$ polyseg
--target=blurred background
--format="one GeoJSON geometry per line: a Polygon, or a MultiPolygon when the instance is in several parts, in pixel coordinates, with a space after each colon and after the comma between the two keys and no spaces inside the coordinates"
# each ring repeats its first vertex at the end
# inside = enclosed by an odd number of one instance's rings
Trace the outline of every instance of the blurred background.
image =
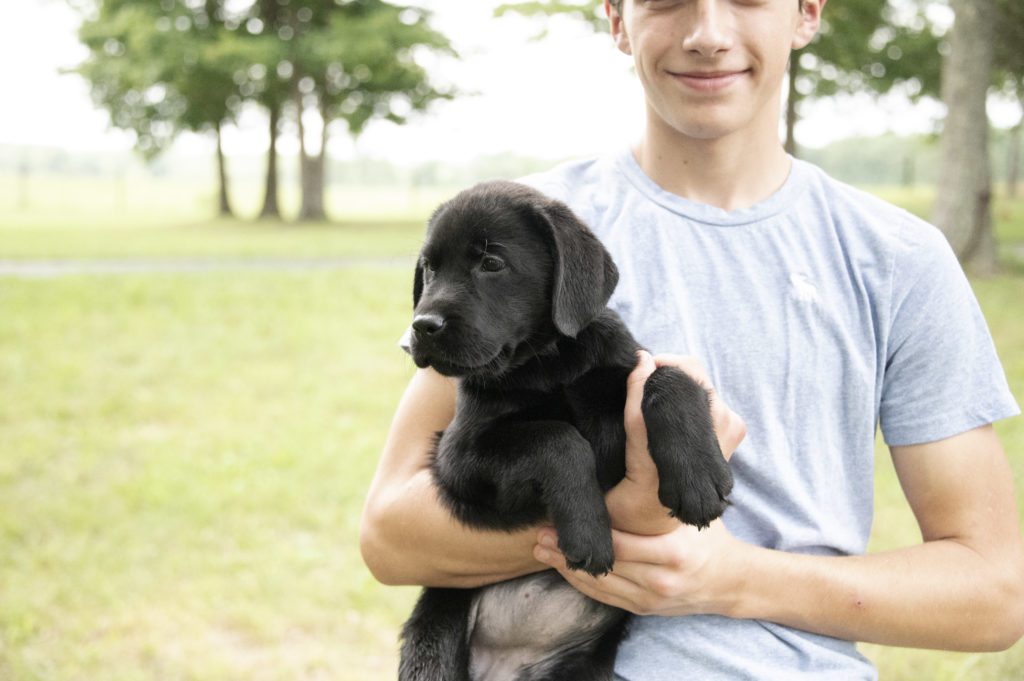
{"type": "MultiPolygon", "coordinates": [[[[0,34],[0,359],[0,681],[87,679],[393,679],[398,633],[418,590],[378,586],[360,562],[357,539],[361,506],[397,400],[415,367],[395,346],[410,317],[412,265],[430,210],[475,180],[519,177],[565,160],[618,150],[636,139],[643,122],[643,99],[628,59],[613,47],[599,4],[590,0],[514,2],[479,0],[27,0],[4,3],[0,34]]],[[[826,6],[821,36],[792,59],[778,131],[791,153],[934,222],[947,236],[970,274],[1018,401],[1024,396],[1024,201],[1020,175],[1024,97],[1024,5],[1018,0],[834,0],[826,6]]],[[[977,655],[862,646],[887,679],[1024,679],[1024,645],[1003,653],[977,655]]],[[[873,551],[920,540],[884,449],[879,448],[873,551]]],[[[1020,489],[1024,470],[1024,427],[1018,419],[998,424],[1020,489]]]]}

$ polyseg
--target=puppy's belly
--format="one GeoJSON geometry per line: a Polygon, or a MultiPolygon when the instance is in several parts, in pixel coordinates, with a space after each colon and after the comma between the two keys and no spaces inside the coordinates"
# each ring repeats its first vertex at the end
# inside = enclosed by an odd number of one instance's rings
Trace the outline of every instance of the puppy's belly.
{"type": "Polygon", "coordinates": [[[626,615],[623,611],[592,600],[575,590],[556,571],[551,570],[500,583],[481,589],[470,610],[470,674],[473,681],[510,681],[538,676],[566,655],[586,648],[596,642],[604,632],[626,615]],[[532,673],[521,675],[528,668],[532,673]]]}

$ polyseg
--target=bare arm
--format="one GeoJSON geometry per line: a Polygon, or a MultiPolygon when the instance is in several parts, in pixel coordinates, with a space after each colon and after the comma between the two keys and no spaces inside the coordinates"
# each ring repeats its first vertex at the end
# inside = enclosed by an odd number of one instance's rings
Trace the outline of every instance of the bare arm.
{"type": "Polygon", "coordinates": [[[701,534],[685,527],[654,538],[616,532],[615,555],[622,558],[609,576],[595,579],[565,571],[556,550],[549,549],[549,562],[586,594],[635,612],[672,615],[706,613],[767,620],[839,638],[892,645],[959,650],[1001,650],[1013,645],[1024,633],[1024,558],[1011,471],[995,431],[989,425],[936,443],[892,448],[900,482],[921,527],[922,544],[886,553],[852,557],[827,557],[790,554],[744,544],[731,536],[720,521],[701,534]]]}
{"type": "Polygon", "coordinates": [[[377,579],[386,584],[415,584],[432,586],[473,587],[544,569],[531,555],[538,528],[509,533],[471,529],[461,524],[440,504],[428,465],[435,434],[448,426],[455,413],[456,390],[454,382],[427,368],[414,374],[398,407],[366,501],[360,531],[360,546],[364,561],[377,579]]]}
{"type": "Polygon", "coordinates": [[[881,554],[848,558],[818,560],[782,555],[751,555],[772,565],[772,577],[764,583],[750,585],[751,599],[737,610],[756,617],[763,617],[842,638],[902,646],[964,650],[1002,650],[1014,644],[1024,633],[1024,561],[1011,471],[995,431],[989,426],[934,443],[891,449],[898,475],[922,532],[923,544],[881,554]],[[806,585],[790,597],[772,605],[766,604],[768,582],[780,587],[782,580],[795,579],[806,585]]]}

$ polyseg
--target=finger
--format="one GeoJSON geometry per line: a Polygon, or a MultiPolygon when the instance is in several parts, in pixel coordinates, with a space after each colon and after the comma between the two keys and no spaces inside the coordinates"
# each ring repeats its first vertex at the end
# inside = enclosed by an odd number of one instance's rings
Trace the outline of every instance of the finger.
{"type": "Polygon", "coordinates": [[[604,583],[600,585],[596,584],[590,576],[583,573],[584,580],[574,571],[563,568],[557,570],[565,580],[578,591],[592,599],[633,613],[638,613],[639,609],[634,597],[626,595],[626,592],[635,592],[635,598],[642,597],[642,592],[637,585],[613,574],[600,578],[604,583]]]}
{"type": "MultiPolygon", "coordinates": [[[[640,580],[634,579],[633,575],[656,568],[674,568],[680,566],[682,562],[677,551],[672,550],[681,542],[678,533],[696,533],[695,528],[683,525],[676,520],[678,530],[668,534],[651,536],[634,534],[612,529],[612,538],[615,561],[612,574],[624,577],[636,583],[643,584],[640,580]]],[[[545,529],[539,534],[537,548],[541,551],[547,550],[549,554],[540,561],[561,569],[566,567],[564,556],[557,548],[557,535],[553,530],[545,529]]],[[[579,580],[596,579],[585,573],[580,573],[579,580]]]]}
{"type": "Polygon", "coordinates": [[[635,439],[637,446],[643,445],[646,450],[646,431],[641,410],[641,405],[644,384],[656,367],[652,357],[648,352],[641,350],[637,353],[637,364],[627,379],[627,392],[624,416],[625,427],[628,439],[635,439]]]}
{"type": "Polygon", "coordinates": [[[706,388],[711,388],[711,382],[704,364],[696,357],[691,355],[682,355],[663,353],[652,357],[656,367],[671,366],[680,369],[689,375],[706,388]]]}
{"type": "Polygon", "coordinates": [[[638,564],[659,565],[673,564],[676,560],[675,554],[671,550],[674,541],[678,541],[675,533],[686,531],[687,527],[677,522],[678,527],[675,531],[662,535],[641,535],[612,529],[612,537],[613,549],[616,561],[614,570],[618,572],[621,564],[630,563],[638,564]]]}
{"type": "Polygon", "coordinates": [[[740,416],[732,410],[718,392],[713,388],[709,388],[708,393],[711,410],[713,428],[719,441],[721,451],[726,460],[730,459],[746,435],[746,424],[740,416]]]}
{"type": "Polygon", "coordinates": [[[536,545],[534,555],[537,560],[557,570],[568,583],[582,593],[595,600],[633,612],[637,612],[637,605],[645,594],[638,584],[613,572],[596,577],[585,572],[569,569],[565,561],[565,557],[559,551],[536,545]]]}
{"type": "Polygon", "coordinates": [[[739,446],[745,438],[747,432],[746,425],[742,418],[734,412],[726,408],[726,413],[723,424],[715,423],[714,427],[719,438],[722,452],[727,461],[731,459],[739,446]]]}
{"type": "MultiPolygon", "coordinates": [[[[627,461],[637,461],[637,455],[647,452],[647,427],[644,422],[640,404],[643,399],[643,387],[649,376],[655,371],[654,360],[646,350],[639,350],[637,354],[637,365],[631,373],[626,382],[626,407],[623,417],[623,421],[626,428],[627,461]]],[[[634,465],[633,473],[637,472],[634,465]]]]}

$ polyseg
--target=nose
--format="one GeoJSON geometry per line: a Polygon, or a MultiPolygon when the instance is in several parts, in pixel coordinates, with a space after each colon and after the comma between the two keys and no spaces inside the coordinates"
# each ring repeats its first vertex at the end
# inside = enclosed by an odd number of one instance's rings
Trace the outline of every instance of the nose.
{"type": "Polygon", "coordinates": [[[418,334],[431,335],[438,333],[444,326],[447,321],[439,315],[433,314],[423,314],[415,317],[412,323],[413,328],[418,334]]]}
{"type": "Polygon", "coordinates": [[[689,23],[689,29],[683,40],[683,46],[685,50],[696,52],[705,57],[710,57],[723,50],[728,50],[731,46],[731,41],[726,24],[726,14],[729,10],[719,7],[719,0],[698,0],[692,4],[694,15],[689,23]]]}

